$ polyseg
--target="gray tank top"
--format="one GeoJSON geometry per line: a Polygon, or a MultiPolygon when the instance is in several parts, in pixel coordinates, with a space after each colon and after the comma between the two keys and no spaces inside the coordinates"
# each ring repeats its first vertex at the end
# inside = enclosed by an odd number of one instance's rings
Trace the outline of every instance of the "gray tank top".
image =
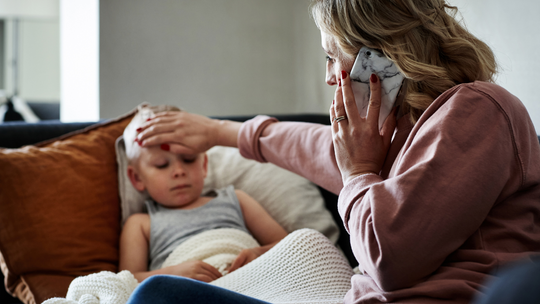
{"type": "Polygon", "coordinates": [[[154,270],[159,269],[170,253],[179,245],[191,237],[202,232],[213,229],[222,228],[235,228],[249,233],[245,225],[242,212],[236,195],[233,186],[228,187],[210,192],[208,195],[217,196],[203,206],[193,209],[186,210],[178,209],[169,209],[151,200],[145,202],[151,220],[149,257],[150,261],[149,270],[154,270]]]}

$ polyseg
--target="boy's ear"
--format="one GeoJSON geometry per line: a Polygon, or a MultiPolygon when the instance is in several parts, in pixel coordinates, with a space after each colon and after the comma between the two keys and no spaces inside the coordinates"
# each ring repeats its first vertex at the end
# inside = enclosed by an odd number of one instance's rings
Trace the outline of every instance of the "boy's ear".
{"type": "Polygon", "coordinates": [[[141,192],[145,190],[145,186],[139,175],[135,169],[132,165],[129,165],[127,169],[127,173],[130,180],[135,189],[141,192]]]}
{"type": "Polygon", "coordinates": [[[208,169],[208,157],[206,153],[204,153],[203,165],[204,177],[205,178],[207,177],[208,169]]]}

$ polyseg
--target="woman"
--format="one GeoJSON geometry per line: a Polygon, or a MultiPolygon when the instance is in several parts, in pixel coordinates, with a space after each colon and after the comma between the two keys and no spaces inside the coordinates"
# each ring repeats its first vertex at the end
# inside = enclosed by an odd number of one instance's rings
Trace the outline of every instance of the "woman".
{"type": "Polygon", "coordinates": [[[352,288],[346,296],[345,303],[469,303],[491,271],[514,259],[528,257],[540,248],[540,203],[540,146],[532,123],[525,108],[518,99],[492,82],[496,69],[493,53],[488,46],[469,33],[454,18],[457,9],[440,0],[314,0],[311,12],[321,32],[322,45],[328,55],[326,83],[338,86],[329,112],[333,122],[330,127],[310,124],[278,122],[272,118],[260,116],[242,124],[226,121],[218,121],[187,113],[170,113],[159,115],[145,124],[138,138],[143,146],[158,145],[176,152],[203,151],[215,145],[237,146],[245,157],[273,163],[304,176],[339,195],[338,208],[351,240],[352,249],[364,274],[352,276],[352,288]],[[402,87],[400,104],[386,120],[380,132],[377,124],[380,105],[380,83],[375,75],[371,77],[371,97],[367,118],[359,118],[350,86],[349,74],[356,55],[362,46],[380,50],[398,66],[406,79],[402,87]]]}

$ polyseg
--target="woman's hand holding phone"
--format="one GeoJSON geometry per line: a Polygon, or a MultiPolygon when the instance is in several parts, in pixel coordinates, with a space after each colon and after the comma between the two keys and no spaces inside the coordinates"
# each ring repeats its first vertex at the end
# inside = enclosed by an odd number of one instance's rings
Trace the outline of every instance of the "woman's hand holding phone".
{"type": "Polygon", "coordinates": [[[352,179],[357,176],[369,173],[379,174],[387,154],[393,133],[396,126],[395,107],[385,120],[381,129],[379,129],[379,117],[381,106],[381,85],[378,77],[374,73],[370,78],[370,96],[366,118],[360,115],[351,86],[351,79],[346,72],[341,71],[341,86],[337,87],[334,101],[330,109],[330,116],[332,123],[332,131],[335,155],[337,163],[342,175],[343,184],[345,185],[352,179]],[[342,116],[346,119],[338,119],[342,116]]]}
{"type": "Polygon", "coordinates": [[[388,59],[382,52],[366,47],[362,47],[357,55],[350,74],[351,85],[357,107],[361,117],[366,117],[368,104],[370,99],[370,76],[375,73],[378,77],[378,83],[380,86],[381,107],[379,117],[379,128],[381,128],[386,118],[390,113],[395,104],[399,94],[404,78],[402,74],[395,63],[388,59]]]}

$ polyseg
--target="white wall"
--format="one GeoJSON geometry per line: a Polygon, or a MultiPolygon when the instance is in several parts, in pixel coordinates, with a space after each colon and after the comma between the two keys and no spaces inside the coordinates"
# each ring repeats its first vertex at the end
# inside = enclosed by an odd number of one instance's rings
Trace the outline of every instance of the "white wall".
{"type": "MultiPolygon", "coordinates": [[[[324,55],[321,50],[318,31],[308,13],[309,0],[197,0],[166,0],[156,1],[134,0],[119,0],[100,2],[100,114],[102,118],[115,116],[128,111],[143,101],[175,104],[189,111],[207,115],[308,112],[326,113],[334,91],[324,83],[324,55]]],[[[540,47],[540,20],[537,15],[540,10],[540,1],[522,0],[511,1],[495,0],[448,0],[460,8],[468,28],[493,48],[500,65],[500,73],[496,81],[521,99],[529,111],[539,133],[540,131],[540,104],[536,93],[540,60],[536,59],[535,53],[540,47]]]]}
{"type": "Polygon", "coordinates": [[[100,119],[99,109],[99,0],[60,0],[59,5],[61,26],[60,30],[61,42],[60,46],[61,58],[61,95],[60,118],[63,122],[96,121],[100,119]]]}
{"type": "Polygon", "coordinates": [[[189,111],[205,115],[226,115],[268,113],[326,112],[332,99],[333,90],[324,83],[324,54],[321,49],[319,32],[308,13],[309,0],[256,0],[169,0],[157,1],[135,0],[100,1],[100,114],[102,118],[114,117],[130,110],[143,101],[159,104],[163,103],[176,105],[189,111]]]}
{"type": "Polygon", "coordinates": [[[513,94],[520,98],[528,110],[535,125],[536,131],[540,134],[540,106],[539,81],[540,61],[537,54],[540,49],[540,35],[538,30],[540,26],[540,1],[532,0],[516,0],[512,1],[502,0],[448,0],[452,4],[457,6],[460,10],[468,29],[479,38],[486,42],[493,50],[500,65],[500,71],[497,82],[513,94]]]}

